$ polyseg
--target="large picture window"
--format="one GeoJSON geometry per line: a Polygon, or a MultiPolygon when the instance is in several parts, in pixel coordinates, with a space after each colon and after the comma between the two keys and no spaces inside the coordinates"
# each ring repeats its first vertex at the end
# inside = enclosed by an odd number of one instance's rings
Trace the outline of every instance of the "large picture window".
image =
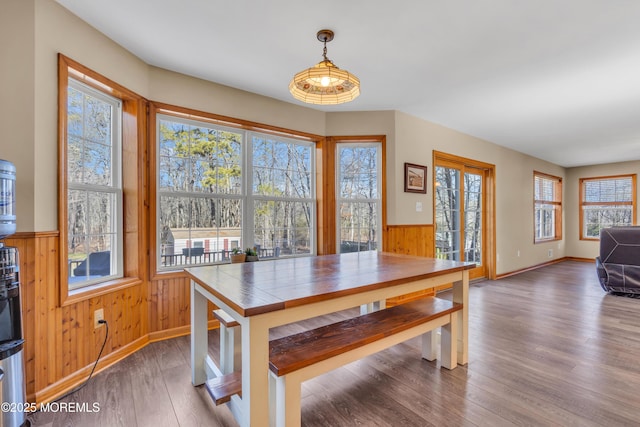
{"type": "Polygon", "coordinates": [[[381,168],[382,151],[380,143],[367,142],[349,143],[342,142],[337,144],[337,187],[338,233],[339,253],[380,250],[382,197],[381,180],[382,173],[381,168]]]}
{"type": "Polygon", "coordinates": [[[534,239],[535,243],[554,240],[558,240],[562,238],[562,178],[538,172],[534,172],[534,239]]]}
{"type": "Polygon", "coordinates": [[[587,178],[580,179],[580,201],[581,205],[580,234],[580,239],[599,239],[601,229],[606,227],[635,225],[636,209],[636,175],[624,175],[620,176],[587,178]]]}
{"type": "Polygon", "coordinates": [[[173,269],[180,266],[229,262],[231,252],[235,249],[255,248],[261,258],[315,254],[315,166],[313,143],[219,124],[207,120],[189,119],[160,113],[156,118],[158,153],[157,195],[158,265],[160,270],[173,269]]]}

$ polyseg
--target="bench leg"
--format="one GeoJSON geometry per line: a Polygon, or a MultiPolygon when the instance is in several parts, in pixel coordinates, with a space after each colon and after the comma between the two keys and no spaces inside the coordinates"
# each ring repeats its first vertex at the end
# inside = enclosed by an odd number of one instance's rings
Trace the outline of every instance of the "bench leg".
{"type": "Polygon", "coordinates": [[[457,338],[458,318],[457,313],[450,314],[450,322],[441,328],[441,365],[449,370],[454,369],[457,365],[457,338]]]}
{"type": "Polygon", "coordinates": [[[220,323],[219,334],[220,332],[220,369],[224,375],[234,372],[235,368],[241,366],[241,346],[240,327],[236,326],[229,328],[220,323]]]}
{"type": "Polygon", "coordinates": [[[301,426],[301,382],[287,375],[278,377],[271,373],[269,374],[270,390],[269,396],[270,410],[270,425],[277,427],[297,427],[301,426]]]}
{"type": "Polygon", "coordinates": [[[437,360],[438,345],[437,340],[437,336],[438,328],[434,329],[434,330],[427,332],[422,335],[422,358],[423,358],[429,361],[437,360]]]}

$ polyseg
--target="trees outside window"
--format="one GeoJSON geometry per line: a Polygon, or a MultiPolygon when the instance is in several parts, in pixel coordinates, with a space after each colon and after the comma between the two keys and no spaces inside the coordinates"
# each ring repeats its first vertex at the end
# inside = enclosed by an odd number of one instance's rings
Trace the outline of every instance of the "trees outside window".
{"type": "Polygon", "coordinates": [[[315,165],[313,143],[306,141],[260,133],[198,120],[186,119],[168,115],[157,115],[158,161],[158,262],[161,270],[183,265],[228,262],[233,248],[256,247],[259,256],[266,257],[307,255],[314,253],[315,223],[315,165]]]}
{"type": "Polygon", "coordinates": [[[264,249],[277,250],[280,256],[312,254],[314,250],[313,242],[315,217],[314,182],[314,164],[312,144],[252,133],[252,150],[250,154],[252,159],[251,192],[250,196],[253,207],[253,243],[264,249]]]}
{"type": "Polygon", "coordinates": [[[580,232],[580,239],[599,239],[600,229],[607,227],[635,225],[636,211],[636,174],[619,176],[586,178],[580,179],[580,199],[581,203],[580,232]]]}
{"type": "Polygon", "coordinates": [[[108,279],[122,276],[122,189],[120,168],[121,162],[121,143],[120,134],[122,110],[121,101],[70,78],[67,86],[66,137],[67,227],[68,289],[73,290],[108,279]]]}
{"type": "Polygon", "coordinates": [[[380,249],[381,223],[381,144],[372,142],[362,142],[358,143],[337,143],[337,187],[338,233],[339,253],[366,251],[380,249]]]}

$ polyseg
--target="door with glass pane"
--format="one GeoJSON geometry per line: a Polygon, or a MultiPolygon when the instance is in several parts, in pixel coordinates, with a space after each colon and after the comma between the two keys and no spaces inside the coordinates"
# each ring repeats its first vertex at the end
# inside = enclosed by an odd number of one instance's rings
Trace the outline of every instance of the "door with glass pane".
{"type": "Polygon", "coordinates": [[[436,160],[435,175],[435,254],[436,258],[462,261],[475,262],[477,266],[470,274],[471,278],[485,277],[486,273],[485,264],[485,226],[486,220],[484,216],[486,201],[485,187],[486,183],[486,170],[451,162],[436,160]]]}

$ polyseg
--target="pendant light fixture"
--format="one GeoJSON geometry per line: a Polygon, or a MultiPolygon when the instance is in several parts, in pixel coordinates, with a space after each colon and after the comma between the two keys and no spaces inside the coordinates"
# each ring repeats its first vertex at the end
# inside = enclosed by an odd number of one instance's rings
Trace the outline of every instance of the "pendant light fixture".
{"type": "Polygon", "coordinates": [[[332,61],[327,58],[327,49],[326,44],[334,39],[334,33],[330,30],[325,29],[318,31],[317,36],[318,40],[324,43],[323,56],[323,60],[314,66],[298,73],[294,76],[289,85],[289,89],[292,95],[297,99],[307,103],[328,105],[333,104],[339,104],[351,101],[360,95],[360,82],[357,77],[345,70],[339,69],[332,61]]]}

